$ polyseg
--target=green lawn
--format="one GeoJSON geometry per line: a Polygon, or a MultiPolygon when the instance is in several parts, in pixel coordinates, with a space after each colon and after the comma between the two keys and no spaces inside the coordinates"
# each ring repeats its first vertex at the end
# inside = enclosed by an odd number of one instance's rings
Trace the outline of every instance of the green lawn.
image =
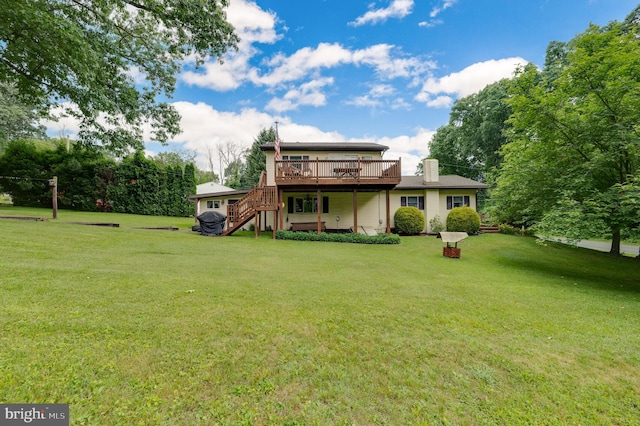
{"type": "MultiPolygon", "coordinates": [[[[187,230],[194,220],[60,211],[59,220],[43,222],[0,221],[0,403],[69,403],[72,425],[315,425],[441,425],[558,425],[640,425],[640,261],[552,244],[541,247],[534,239],[490,234],[469,238],[461,243],[461,259],[443,258],[441,241],[431,237],[405,237],[400,245],[379,246],[270,240],[270,234],[256,240],[249,232],[221,238],[202,237],[187,230]],[[120,229],[70,224],[76,221],[121,223],[120,229]],[[179,226],[179,232],[137,229],[150,226],[179,226]]],[[[3,207],[0,214],[50,217],[50,211],[3,207]]]]}

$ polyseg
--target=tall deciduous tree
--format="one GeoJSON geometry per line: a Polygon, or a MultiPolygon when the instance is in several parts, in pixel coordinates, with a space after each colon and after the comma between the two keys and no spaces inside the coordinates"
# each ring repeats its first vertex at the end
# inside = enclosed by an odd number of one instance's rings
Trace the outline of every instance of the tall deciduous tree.
{"type": "Polygon", "coordinates": [[[495,213],[503,219],[536,222],[542,233],[585,239],[607,229],[613,241],[611,252],[619,255],[621,231],[635,229],[640,221],[640,213],[624,207],[634,203],[640,162],[640,127],[637,122],[640,109],[640,43],[633,31],[627,31],[621,24],[613,23],[604,28],[591,26],[583,33],[578,35],[561,49],[552,49],[555,55],[542,73],[531,67],[522,70],[515,82],[510,102],[513,112],[511,120],[510,142],[505,151],[505,159],[492,197],[495,213]]]}
{"type": "MultiPolygon", "coordinates": [[[[185,149],[174,149],[174,150],[158,153],[152,157],[161,168],[171,166],[178,166],[181,170],[185,170],[185,167],[189,164],[196,164],[197,151],[185,149]]],[[[195,179],[197,184],[210,182],[212,177],[211,173],[196,166],[194,166],[195,179]]],[[[217,174],[213,173],[214,181],[218,180],[217,174]]]]}
{"type": "Polygon", "coordinates": [[[499,152],[501,147],[507,141],[503,133],[506,126],[505,122],[510,117],[510,108],[506,101],[508,93],[509,80],[502,80],[486,87],[479,92],[456,101],[451,111],[449,123],[438,130],[429,144],[430,156],[439,160],[441,174],[455,174],[478,180],[484,181],[488,172],[499,164],[501,160],[499,152]]]}
{"type": "Polygon", "coordinates": [[[220,143],[216,145],[217,154],[220,167],[219,169],[223,180],[221,183],[234,188],[239,188],[239,172],[242,165],[242,160],[243,150],[241,145],[231,141],[227,141],[224,143],[220,143]]]}
{"type": "Polygon", "coordinates": [[[46,138],[44,127],[37,123],[41,117],[34,108],[24,104],[19,98],[16,88],[9,84],[5,83],[0,83],[0,155],[2,154],[8,142],[13,140],[22,139],[42,139],[46,138]]]}
{"type": "Polygon", "coordinates": [[[159,98],[172,96],[177,74],[187,59],[200,66],[207,57],[220,57],[229,48],[236,47],[238,39],[232,26],[226,21],[225,10],[229,0],[75,0],[71,1],[51,0],[28,1],[0,0],[0,82],[14,84],[24,104],[37,106],[46,112],[54,105],[72,104],[68,112],[81,120],[80,136],[84,142],[103,143],[119,151],[131,146],[141,148],[143,127],[148,123],[154,140],[165,142],[179,131],[179,115],[173,107],[159,98]]]}

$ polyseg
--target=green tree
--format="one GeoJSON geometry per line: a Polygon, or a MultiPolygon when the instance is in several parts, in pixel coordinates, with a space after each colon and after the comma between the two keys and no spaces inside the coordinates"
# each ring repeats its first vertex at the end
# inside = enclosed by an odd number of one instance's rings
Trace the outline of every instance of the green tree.
{"type": "Polygon", "coordinates": [[[162,194],[164,187],[160,186],[161,180],[159,167],[152,161],[146,158],[142,152],[138,151],[134,154],[125,158],[116,166],[114,176],[115,184],[109,188],[108,197],[115,212],[152,215],[165,213],[164,201],[162,194]]]}
{"type": "Polygon", "coordinates": [[[254,141],[250,149],[245,152],[245,158],[240,171],[239,185],[241,189],[250,189],[257,185],[263,171],[266,170],[266,153],[260,148],[265,144],[274,142],[277,134],[273,128],[268,129],[262,129],[257,137],[254,141]]]}
{"type": "Polygon", "coordinates": [[[513,111],[509,136],[512,141],[505,150],[505,158],[492,193],[493,213],[505,221],[536,222],[541,233],[576,238],[586,238],[607,232],[612,239],[611,253],[619,255],[621,232],[637,229],[639,217],[621,206],[628,205],[635,191],[640,160],[640,137],[637,117],[640,110],[640,45],[634,31],[625,31],[620,23],[612,23],[603,29],[593,25],[570,41],[564,48],[564,53],[547,62],[554,72],[547,69],[541,73],[531,66],[522,70],[516,80],[509,103],[513,111]]]}
{"type": "Polygon", "coordinates": [[[456,101],[451,111],[448,124],[439,128],[429,144],[430,156],[439,160],[441,174],[455,174],[477,180],[484,181],[487,175],[492,169],[500,164],[500,147],[506,143],[506,139],[503,133],[507,126],[506,122],[510,115],[511,111],[507,101],[510,80],[502,80],[485,87],[479,92],[456,101]]]}
{"type": "Polygon", "coordinates": [[[4,154],[0,158],[0,175],[4,176],[0,181],[3,190],[10,194],[14,205],[19,206],[44,207],[51,206],[51,195],[47,181],[53,177],[49,161],[49,153],[52,149],[39,149],[32,141],[15,140],[8,143],[4,154]]]}
{"type": "Polygon", "coordinates": [[[196,168],[194,164],[187,164],[185,167],[182,180],[182,190],[180,195],[181,207],[180,216],[187,217],[195,214],[195,204],[188,199],[187,197],[196,193],[196,178],[195,174],[196,168]]]}
{"type": "Polygon", "coordinates": [[[0,22],[0,82],[10,83],[16,88],[23,104],[37,106],[41,112],[47,112],[51,106],[69,102],[75,106],[68,111],[82,121],[79,137],[86,143],[104,142],[105,146],[121,151],[131,146],[142,148],[142,129],[149,123],[154,141],[165,142],[180,131],[178,111],[162,99],[170,98],[175,88],[176,76],[187,59],[200,66],[208,57],[220,57],[229,48],[235,48],[238,40],[233,28],[226,20],[225,10],[229,0],[187,0],[172,2],[160,0],[81,0],[67,1],[51,0],[29,1],[0,0],[2,15],[0,22]],[[133,75],[139,75],[145,83],[137,85],[133,75]]]}
{"type": "Polygon", "coordinates": [[[97,201],[103,199],[109,182],[101,181],[99,177],[103,170],[113,168],[115,164],[113,160],[107,157],[95,147],[86,147],[76,144],[67,150],[65,142],[61,141],[55,151],[48,151],[48,161],[52,170],[52,175],[58,176],[58,207],[65,209],[87,211],[99,210],[101,206],[97,206],[97,201]]]}
{"type": "Polygon", "coordinates": [[[1,179],[5,190],[11,195],[15,205],[47,207],[51,207],[51,190],[47,181],[54,176],[58,176],[58,204],[60,208],[86,211],[97,210],[96,201],[104,198],[107,187],[110,183],[110,179],[101,179],[109,169],[113,168],[114,162],[94,147],[84,147],[80,145],[73,145],[68,151],[65,141],[51,139],[45,144],[40,141],[15,140],[10,142],[5,153],[0,159],[0,170],[10,178],[1,179]]]}
{"type": "Polygon", "coordinates": [[[245,166],[241,158],[238,159],[228,164],[224,171],[225,180],[224,183],[227,186],[236,189],[241,189],[241,173],[244,169],[245,166]]]}
{"type": "MultiPolygon", "coordinates": [[[[184,149],[185,150],[177,149],[159,153],[153,156],[154,161],[158,164],[159,167],[164,168],[170,166],[179,166],[183,171],[187,164],[194,164],[194,169],[196,184],[206,183],[212,181],[212,175],[211,173],[196,166],[196,162],[197,152],[192,150],[184,149]]],[[[213,181],[217,181],[218,177],[215,173],[213,181]]]]}
{"type": "Polygon", "coordinates": [[[17,91],[14,87],[6,83],[0,83],[0,156],[3,153],[6,146],[9,141],[21,139],[45,139],[46,137],[44,126],[38,125],[38,121],[41,117],[33,108],[26,105],[21,102],[18,96],[17,91]]]}

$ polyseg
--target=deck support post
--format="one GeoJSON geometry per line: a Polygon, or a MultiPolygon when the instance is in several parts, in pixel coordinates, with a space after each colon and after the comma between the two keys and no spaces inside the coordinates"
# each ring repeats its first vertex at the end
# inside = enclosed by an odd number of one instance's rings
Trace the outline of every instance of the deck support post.
{"type": "Polygon", "coordinates": [[[317,192],[317,232],[319,235],[322,231],[322,217],[321,217],[323,209],[322,202],[322,194],[320,189],[318,187],[317,192]]]}
{"type": "Polygon", "coordinates": [[[354,188],[353,193],[353,210],[354,222],[353,231],[354,233],[358,233],[357,211],[357,190],[358,189],[354,188]]]}
{"type": "Polygon", "coordinates": [[[283,201],[283,191],[282,189],[278,187],[277,191],[278,195],[277,194],[278,202],[278,210],[280,211],[279,224],[279,229],[284,229],[284,225],[283,221],[284,219],[283,208],[284,210],[283,201]]]}
{"type": "MultiPolygon", "coordinates": [[[[273,212],[274,218],[273,216],[273,220],[272,239],[276,239],[276,234],[277,228],[278,218],[280,207],[273,212]]],[[[266,224],[266,219],[265,222],[266,224]]]]}
{"type": "Polygon", "coordinates": [[[254,217],[254,232],[255,238],[258,238],[260,235],[260,220],[261,216],[259,211],[256,210],[254,217]]]}
{"type": "Polygon", "coordinates": [[[390,190],[386,188],[386,234],[390,234],[391,233],[390,222],[390,190]]]}

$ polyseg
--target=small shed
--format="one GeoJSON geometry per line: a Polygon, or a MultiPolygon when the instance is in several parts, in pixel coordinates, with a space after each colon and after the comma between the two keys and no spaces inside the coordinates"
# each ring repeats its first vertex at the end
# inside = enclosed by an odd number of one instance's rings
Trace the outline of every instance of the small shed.
{"type": "Polygon", "coordinates": [[[447,245],[443,249],[443,256],[453,258],[460,258],[460,248],[457,247],[457,244],[469,236],[466,232],[440,232],[436,237],[439,238],[447,245]]]}

